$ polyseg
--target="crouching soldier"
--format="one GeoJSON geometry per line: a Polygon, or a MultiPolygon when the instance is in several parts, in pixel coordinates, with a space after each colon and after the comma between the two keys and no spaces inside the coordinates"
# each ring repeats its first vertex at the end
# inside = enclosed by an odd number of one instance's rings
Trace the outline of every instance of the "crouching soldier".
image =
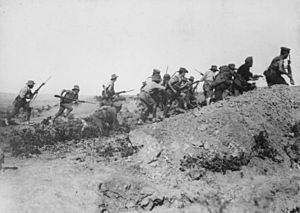
{"type": "Polygon", "coordinates": [[[31,90],[34,86],[35,82],[31,80],[29,80],[24,88],[20,90],[19,94],[15,99],[13,103],[13,109],[12,111],[5,120],[5,124],[8,125],[10,124],[11,119],[15,117],[19,112],[22,107],[23,109],[23,111],[26,112],[26,119],[29,123],[32,108],[30,106],[30,102],[36,93],[36,90],[33,94],[31,90]]]}
{"type": "Polygon", "coordinates": [[[60,107],[53,120],[53,122],[60,116],[64,114],[65,109],[67,109],[67,111],[64,117],[68,117],[72,110],[73,110],[72,105],[73,101],[76,105],[77,104],[76,100],[78,100],[78,94],[80,90],[79,86],[75,84],[72,90],[68,90],[64,89],[61,93],[60,96],[62,96],[60,103],[60,107]]]}
{"type": "Polygon", "coordinates": [[[102,134],[107,135],[110,129],[111,130],[117,130],[119,126],[118,120],[117,119],[117,115],[118,111],[116,107],[110,106],[102,106],[102,107],[95,111],[92,116],[91,115],[93,121],[96,125],[98,128],[98,129],[102,134]]]}
{"type": "Polygon", "coordinates": [[[161,80],[161,76],[159,75],[153,75],[152,77],[152,81],[150,82],[143,88],[142,89],[139,95],[143,108],[141,114],[141,121],[145,122],[148,117],[150,113],[153,114],[153,118],[156,118],[156,106],[157,104],[155,100],[157,95],[161,92],[164,92],[165,88],[164,86],[160,85],[161,80]]]}

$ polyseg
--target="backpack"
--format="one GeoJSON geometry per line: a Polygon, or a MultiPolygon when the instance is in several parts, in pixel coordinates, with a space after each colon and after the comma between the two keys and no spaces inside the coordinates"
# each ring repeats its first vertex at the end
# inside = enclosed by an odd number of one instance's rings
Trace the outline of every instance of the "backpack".
{"type": "Polygon", "coordinates": [[[214,80],[211,85],[212,87],[213,88],[214,88],[219,85],[227,81],[227,80],[231,80],[231,78],[232,76],[230,72],[224,71],[223,72],[219,72],[215,77],[214,80]]]}

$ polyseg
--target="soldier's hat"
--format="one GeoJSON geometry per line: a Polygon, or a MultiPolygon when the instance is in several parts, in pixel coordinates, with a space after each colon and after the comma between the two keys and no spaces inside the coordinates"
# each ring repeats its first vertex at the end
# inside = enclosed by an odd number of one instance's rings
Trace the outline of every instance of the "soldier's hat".
{"type": "Polygon", "coordinates": [[[189,79],[190,81],[194,81],[194,76],[190,76],[189,79]]]}
{"type": "Polygon", "coordinates": [[[291,49],[286,47],[280,47],[281,51],[284,52],[290,52],[291,49]]]}
{"type": "Polygon", "coordinates": [[[34,85],[36,83],[32,80],[27,80],[29,81],[25,84],[30,85],[34,85]]]}
{"type": "Polygon", "coordinates": [[[188,70],[186,68],[180,67],[181,68],[177,71],[180,73],[188,73],[188,70]]]}
{"type": "Polygon", "coordinates": [[[72,90],[76,90],[80,91],[80,87],[78,85],[74,85],[74,86],[72,90]]]}
{"type": "Polygon", "coordinates": [[[120,76],[115,75],[117,74],[112,74],[111,79],[112,80],[116,79],[120,76]]]}
{"type": "Polygon", "coordinates": [[[153,69],[153,74],[151,75],[160,74],[161,71],[157,69],[153,69]]]}
{"type": "Polygon", "coordinates": [[[247,63],[253,62],[253,58],[254,57],[250,56],[246,58],[245,61],[247,63]]]}
{"type": "Polygon", "coordinates": [[[157,74],[156,74],[152,76],[152,81],[159,82],[161,81],[161,76],[157,74]]]}
{"type": "Polygon", "coordinates": [[[229,69],[233,70],[237,70],[237,68],[235,68],[235,64],[228,64],[229,69]]]}
{"type": "Polygon", "coordinates": [[[210,70],[214,71],[218,71],[218,69],[216,65],[212,65],[210,69],[210,70]]]}

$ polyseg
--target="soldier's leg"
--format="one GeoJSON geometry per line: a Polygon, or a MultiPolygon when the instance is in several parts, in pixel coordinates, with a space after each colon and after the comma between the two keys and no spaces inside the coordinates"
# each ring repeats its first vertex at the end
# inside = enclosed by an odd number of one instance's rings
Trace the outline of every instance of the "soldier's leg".
{"type": "Polygon", "coordinates": [[[63,104],[60,104],[59,110],[58,111],[55,115],[55,116],[53,120],[54,121],[60,116],[64,113],[65,108],[63,104]]]}
{"type": "Polygon", "coordinates": [[[30,121],[30,119],[32,108],[31,108],[29,103],[26,103],[23,107],[23,108],[26,113],[26,120],[29,121],[30,121]]]}
{"type": "Polygon", "coordinates": [[[20,103],[16,103],[13,108],[12,112],[7,116],[7,120],[9,121],[18,114],[22,106],[20,103]]]}
{"type": "Polygon", "coordinates": [[[149,105],[148,103],[149,97],[148,97],[149,95],[143,92],[141,93],[140,94],[140,102],[142,106],[142,108],[140,118],[143,122],[145,122],[148,116],[150,111],[149,109],[149,105]]]}
{"type": "Polygon", "coordinates": [[[223,90],[219,89],[216,89],[215,92],[215,101],[219,101],[223,99],[222,93],[223,95],[223,90]]]}
{"type": "Polygon", "coordinates": [[[65,115],[66,119],[68,117],[73,110],[72,106],[70,105],[72,104],[64,104],[64,106],[67,110],[66,114],[65,115]]]}

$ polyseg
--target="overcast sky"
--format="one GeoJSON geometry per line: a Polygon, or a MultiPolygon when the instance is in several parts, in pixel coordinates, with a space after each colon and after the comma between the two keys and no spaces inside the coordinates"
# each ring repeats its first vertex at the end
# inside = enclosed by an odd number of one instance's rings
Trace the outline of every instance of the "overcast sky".
{"type": "MultiPolygon", "coordinates": [[[[213,64],[220,65],[234,63],[239,67],[246,57],[252,55],[254,59],[254,65],[252,71],[257,74],[261,74],[270,63],[273,57],[279,55],[279,46],[289,46],[292,50],[292,66],[296,83],[300,85],[300,0],[164,0],[0,0],[0,92],[18,92],[30,78],[40,84],[52,74],[51,80],[40,92],[47,93],[58,93],[65,88],[70,90],[75,83],[80,85],[82,94],[100,94],[101,85],[108,82],[111,74],[115,73],[120,76],[117,82],[117,90],[132,89],[137,93],[143,81],[151,74],[153,67],[165,72],[168,65],[168,72],[172,74],[181,67],[185,67],[197,78],[201,78],[194,68],[204,72],[213,64]]],[[[267,84],[263,81],[259,81],[260,87],[267,84]]]]}

